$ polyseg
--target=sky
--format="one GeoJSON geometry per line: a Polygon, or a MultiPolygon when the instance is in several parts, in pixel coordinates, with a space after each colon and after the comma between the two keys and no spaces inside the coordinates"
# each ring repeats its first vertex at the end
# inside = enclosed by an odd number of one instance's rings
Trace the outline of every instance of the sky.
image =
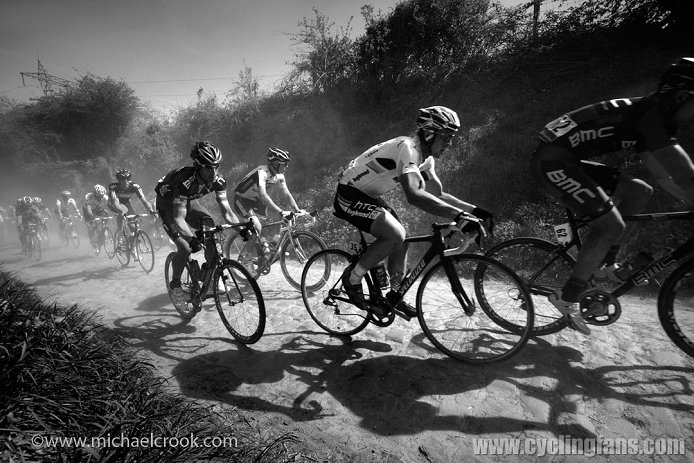
{"type": "MultiPolygon", "coordinates": [[[[21,102],[43,95],[38,81],[31,77],[22,78],[21,73],[36,73],[39,59],[49,75],[72,81],[88,73],[127,82],[140,99],[160,111],[167,112],[194,102],[199,88],[206,94],[216,94],[221,98],[238,83],[239,72],[249,67],[264,91],[268,91],[289,72],[297,48],[292,46],[291,35],[298,32],[303,18],[314,19],[314,7],[335,23],[335,28],[346,27],[352,16],[352,38],[365,32],[360,6],[368,4],[385,13],[391,11],[400,0],[76,0],[0,0],[0,95],[21,102]]],[[[502,0],[505,5],[517,5],[528,0],[502,0]]]]}

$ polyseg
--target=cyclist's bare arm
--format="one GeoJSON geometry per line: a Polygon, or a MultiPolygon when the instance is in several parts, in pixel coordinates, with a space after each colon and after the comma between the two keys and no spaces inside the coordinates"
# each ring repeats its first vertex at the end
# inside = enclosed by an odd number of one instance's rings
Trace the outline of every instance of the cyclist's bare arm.
{"type": "Polygon", "coordinates": [[[410,204],[431,214],[452,219],[454,219],[463,210],[446,202],[426,190],[425,180],[419,172],[408,172],[399,176],[399,182],[410,204]]]}
{"type": "Polygon", "coordinates": [[[120,202],[115,191],[116,190],[109,190],[108,204],[112,209],[116,209],[116,210],[120,209],[120,202]]]}
{"type": "Polygon", "coordinates": [[[186,202],[188,202],[184,199],[177,198],[172,201],[171,206],[173,213],[173,220],[175,224],[178,228],[181,234],[186,241],[189,241],[195,236],[193,232],[190,228],[185,219],[187,211],[186,202]]]}
{"type": "Polygon", "coordinates": [[[685,151],[678,143],[674,145],[668,145],[649,152],[640,153],[640,157],[644,161],[656,180],[665,191],[679,199],[694,203],[694,165],[685,151]]]}
{"type": "Polygon", "coordinates": [[[231,208],[228,201],[226,191],[218,191],[215,196],[221,212],[224,219],[228,224],[234,224],[239,223],[238,218],[231,208]]]}
{"type": "Polygon", "coordinates": [[[258,187],[259,191],[259,196],[262,202],[265,204],[277,214],[281,214],[282,210],[279,206],[278,207],[269,195],[268,195],[266,186],[264,182],[260,182],[258,187]]]}
{"type": "Polygon", "coordinates": [[[450,194],[443,191],[442,183],[434,171],[428,171],[426,176],[430,177],[426,181],[426,190],[433,195],[451,205],[459,208],[466,212],[471,212],[475,207],[474,205],[461,200],[458,198],[450,194]]]}
{"type": "Polygon", "coordinates": [[[138,188],[136,193],[138,197],[147,210],[148,212],[153,213],[154,209],[151,204],[146,198],[141,188],[138,188]]]}
{"type": "Polygon", "coordinates": [[[280,183],[280,187],[282,195],[285,197],[291,206],[293,212],[298,212],[301,210],[298,206],[295,200],[289,190],[285,181],[281,181],[280,183]]]}

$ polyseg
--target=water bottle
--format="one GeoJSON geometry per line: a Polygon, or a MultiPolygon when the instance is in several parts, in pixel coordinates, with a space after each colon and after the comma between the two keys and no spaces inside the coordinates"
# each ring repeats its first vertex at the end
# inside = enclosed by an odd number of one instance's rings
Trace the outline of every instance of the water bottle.
{"type": "Polygon", "coordinates": [[[372,276],[375,284],[379,287],[384,294],[389,290],[390,286],[390,279],[384,262],[379,262],[371,271],[372,276]]]}
{"type": "Polygon", "coordinates": [[[634,273],[644,268],[654,260],[651,254],[644,252],[639,252],[631,256],[624,262],[620,264],[620,268],[615,273],[620,279],[625,280],[629,278],[634,273]]]}

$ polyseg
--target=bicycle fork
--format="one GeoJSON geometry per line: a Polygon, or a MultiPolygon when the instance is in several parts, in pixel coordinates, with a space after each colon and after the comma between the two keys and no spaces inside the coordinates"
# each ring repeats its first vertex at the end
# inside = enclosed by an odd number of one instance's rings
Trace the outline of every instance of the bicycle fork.
{"type": "Polygon", "coordinates": [[[476,307],[474,301],[471,300],[463,288],[452,261],[450,258],[444,258],[442,262],[445,271],[451,285],[451,290],[462,307],[467,316],[471,316],[475,313],[476,307]]]}

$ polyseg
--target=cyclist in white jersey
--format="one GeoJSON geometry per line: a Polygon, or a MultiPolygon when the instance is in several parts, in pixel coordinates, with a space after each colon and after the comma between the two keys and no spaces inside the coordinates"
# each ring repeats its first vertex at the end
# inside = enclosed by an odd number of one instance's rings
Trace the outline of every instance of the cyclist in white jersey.
{"type": "MultiPolygon", "coordinates": [[[[442,185],[435,172],[435,159],[440,157],[450,146],[460,124],[457,114],[450,109],[442,106],[434,106],[418,110],[417,131],[413,136],[398,137],[372,147],[354,160],[341,172],[334,203],[335,215],[377,238],[355,264],[347,268],[342,279],[345,290],[352,301],[362,309],[368,309],[361,287],[361,281],[366,272],[388,257],[388,270],[394,283],[402,280],[407,255],[406,231],[394,210],[381,198],[400,184],[410,204],[429,213],[454,220],[463,231],[476,234],[485,232],[477,224],[466,221],[464,213],[470,213],[484,220],[492,218],[492,214],[443,191],[442,185]]],[[[387,297],[396,310],[410,317],[416,316],[416,310],[401,300],[395,291],[391,291],[387,297]]]]}

